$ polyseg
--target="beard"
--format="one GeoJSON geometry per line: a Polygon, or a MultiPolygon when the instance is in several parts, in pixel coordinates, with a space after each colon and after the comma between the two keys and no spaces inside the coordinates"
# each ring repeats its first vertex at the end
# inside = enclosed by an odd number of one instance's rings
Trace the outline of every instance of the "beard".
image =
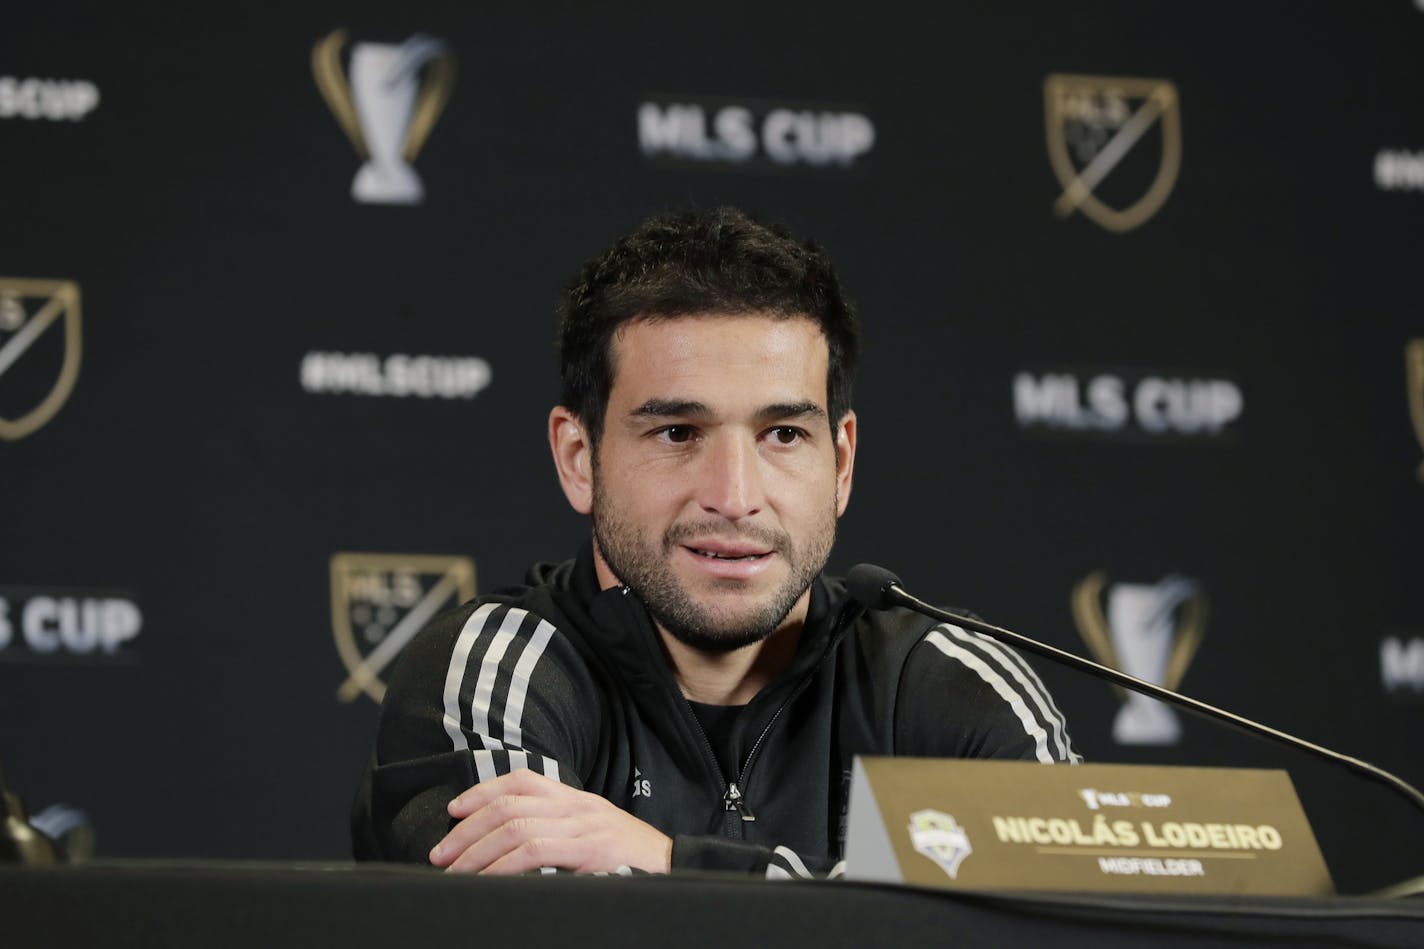
{"type": "MultiPolygon", "coordinates": [[[[644,538],[635,525],[623,517],[595,476],[592,509],[593,531],[598,548],[612,572],[641,599],[655,621],[679,641],[706,653],[727,653],[763,640],[776,630],[826,564],[834,541],[837,522],[835,498],[802,544],[795,543],[785,531],[759,526],[734,527],[724,520],[673,523],[656,544],[644,538]],[[741,610],[698,601],[682,584],[669,565],[676,548],[686,541],[711,539],[752,541],[781,557],[789,567],[785,581],[762,600],[741,610]]],[[[731,592],[741,586],[741,580],[713,580],[715,585],[731,592]]]]}

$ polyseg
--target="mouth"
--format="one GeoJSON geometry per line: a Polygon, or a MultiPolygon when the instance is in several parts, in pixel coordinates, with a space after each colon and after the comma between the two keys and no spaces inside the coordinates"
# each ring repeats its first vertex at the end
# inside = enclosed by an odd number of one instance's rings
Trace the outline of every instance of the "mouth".
{"type": "Polygon", "coordinates": [[[700,573],[721,580],[748,581],[763,574],[775,560],[777,551],[757,544],[718,541],[707,539],[679,546],[700,573]]]}
{"type": "Polygon", "coordinates": [[[760,551],[741,553],[691,546],[685,546],[689,551],[697,556],[714,560],[737,562],[747,562],[759,560],[771,555],[771,551],[760,551]]]}

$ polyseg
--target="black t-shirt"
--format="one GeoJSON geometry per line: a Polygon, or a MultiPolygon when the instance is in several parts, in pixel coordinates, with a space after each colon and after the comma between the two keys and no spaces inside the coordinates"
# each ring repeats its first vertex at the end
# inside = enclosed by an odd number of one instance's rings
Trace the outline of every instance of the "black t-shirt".
{"type": "Polygon", "coordinates": [[[723,706],[688,701],[694,714],[706,735],[725,779],[729,781],[737,780],[740,764],[733,746],[733,733],[736,720],[746,706],[723,706]]]}

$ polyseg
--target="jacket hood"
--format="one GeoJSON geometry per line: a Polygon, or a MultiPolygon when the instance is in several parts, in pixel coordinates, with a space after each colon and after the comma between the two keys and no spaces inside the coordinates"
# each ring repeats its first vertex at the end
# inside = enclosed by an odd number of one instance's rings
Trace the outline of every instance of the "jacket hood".
{"type": "MultiPolygon", "coordinates": [[[[592,537],[583,542],[575,559],[558,563],[537,563],[530,568],[526,582],[531,586],[543,586],[553,591],[556,604],[574,628],[567,631],[596,644],[596,652],[614,661],[610,671],[631,687],[671,681],[671,670],[656,634],[654,623],[638,595],[626,585],[602,589],[595,568],[592,537]]],[[[779,684],[800,679],[827,655],[845,628],[862,610],[845,596],[841,582],[819,574],[811,583],[808,611],[797,653],[790,664],[762,693],[777,693],[779,684]]]]}

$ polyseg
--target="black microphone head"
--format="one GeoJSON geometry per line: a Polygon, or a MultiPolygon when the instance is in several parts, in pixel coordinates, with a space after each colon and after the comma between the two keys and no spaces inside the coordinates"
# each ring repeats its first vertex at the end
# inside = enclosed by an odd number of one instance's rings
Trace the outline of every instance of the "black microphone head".
{"type": "Polygon", "coordinates": [[[887,609],[896,605],[896,601],[890,594],[890,587],[900,585],[900,579],[887,569],[875,565],[861,563],[850,568],[845,578],[849,595],[858,602],[870,609],[887,609]]]}

